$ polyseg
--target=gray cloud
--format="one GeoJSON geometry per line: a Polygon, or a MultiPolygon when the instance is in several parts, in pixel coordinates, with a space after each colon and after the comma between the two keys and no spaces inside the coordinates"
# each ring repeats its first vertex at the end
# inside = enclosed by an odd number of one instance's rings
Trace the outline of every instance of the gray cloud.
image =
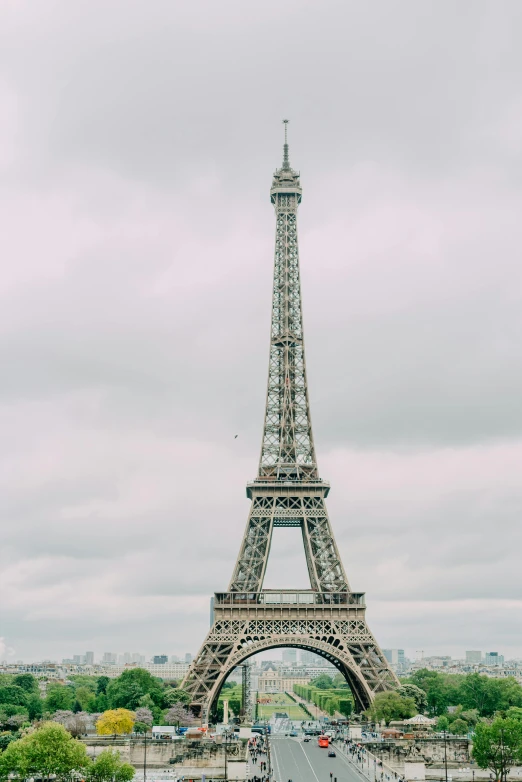
{"type": "MultiPolygon", "coordinates": [[[[520,16],[515,2],[504,3],[502,13],[486,2],[424,4],[403,0],[383,6],[354,3],[267,2],[255,8],[239,3],[114,3],[7,4],[0,12],[0,211],[2,219],[2,274],[0,280],[0,482],[3,553],[3,634],[20,657],[63,656],[84,648],[184,652],[200,644],[208,623],[208,595],[227,586],[248,512],[243,483],[254,476],[261,432],[269,326],[273,224],[268,195],[271,173],[281,157],[281,116],[291,116],[291,160],[303,173],[300,233],[307,354],[315,432],[322,474],[333,481],[329,510],[352,585],[368,593],[372,626],[384,646],[461,650],[466,644],[522,655],[517,625],[522,599],[515,552],[520,550],[522,428],[521,185],[520,16]]],[[[267,584],[292,586],[306,578],[298,538],[281,531],[274,543],[267,584]]]]}

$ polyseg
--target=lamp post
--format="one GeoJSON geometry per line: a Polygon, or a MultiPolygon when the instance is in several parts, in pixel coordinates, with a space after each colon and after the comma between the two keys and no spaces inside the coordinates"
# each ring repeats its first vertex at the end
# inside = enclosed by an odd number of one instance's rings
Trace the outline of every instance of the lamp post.
{"type": "Polygon", "coordinates": [[[448,777],[447,756],[447,731],[445,730],[443,731],[444,737],[444,753],[445,775],[445,782],[448,782],[448,777]]]}
{"type": "Polygon", "coordinates": [[[146,774],[147,746],[147,730],[145,730],[144,747],[144,777],[143,775],[144,782],[146,782],[146,774]]]}

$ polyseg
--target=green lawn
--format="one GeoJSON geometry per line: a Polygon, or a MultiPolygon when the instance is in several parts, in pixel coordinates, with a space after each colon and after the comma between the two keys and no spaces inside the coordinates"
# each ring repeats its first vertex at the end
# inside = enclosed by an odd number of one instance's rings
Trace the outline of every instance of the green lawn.
{"type": "Polygon", "coordinates": [[[258,703],[258,719],[265,719],[269,720],[275,712],[286,712],[291,720],[305,720],[309,719],[299,704],[294,702],[284,693],[269,694],[267,693],[258,693],[256,698],[267,699],[271,699],[272,703],[258,703]]]}

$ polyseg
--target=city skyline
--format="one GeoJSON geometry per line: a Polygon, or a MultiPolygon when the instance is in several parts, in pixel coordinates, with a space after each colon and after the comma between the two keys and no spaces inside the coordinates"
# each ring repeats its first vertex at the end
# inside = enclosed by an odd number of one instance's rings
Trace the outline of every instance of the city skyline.
{"type": "MultiPolygon", "coordinates": [[[[306,194],[300,214],[300,248],[311,406],[320,474],[333,485],[327,507],[352,588],[367,593],[369,626],[383,648],[425,649],[427,638],[440,653],[495,648],[508,659],[521,656],[522,583],[519,576],[522,440],[521,288],[520,51],[512,42],[522,34],[517,6],[508,0],[501,15],[479,1],[470,16],[442,3],[430,9],[412,1],[376,10],[354,2],[327,3],[299,14],[270,0],[249,14],[237,2],[199,3],[178,13],[171,2],[107,4],[94,0],[85,8],[61,1],[50,5],[5,4],[0,10],[0,39],[5,44],[0,76],[0,197],[6,262],[0,289],[2,366],[10,368],[0,393],[0,488],[3,498],[0,659],[61,658],[66,650],[133,649],[140,638],[154,651],[197,649],[208,628],[208,597],[228,584],[248,508],[243,489],[258,465],[264,397],[273,252],[273,213],[266,193],[281,152],[281,117],[291,118],[292,165],[301,171],[306,194]],[[281,75],[277,52],[287,50],[287,28],[295,24],[300,56],[290,84],[281,75]]],[[[265,587],[307,587],[306,562],[292,530],[280,529],[274,539],[265,587]]]]}

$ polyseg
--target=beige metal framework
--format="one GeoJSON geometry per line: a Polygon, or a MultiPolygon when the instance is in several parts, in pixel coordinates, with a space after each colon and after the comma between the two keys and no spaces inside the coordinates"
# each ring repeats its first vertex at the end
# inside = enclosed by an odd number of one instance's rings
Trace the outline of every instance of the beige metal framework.
{"type": "Polygon", "coordinates": [[[215,595],[213,625],[182,685],[192,696],[192,709],[205,721],[228,674],[252,655],[265,649],[287,646],[310,650],[330,660],[343,673],[351,687],[358,709],[367,708],[376,693],[397,686],[398,682],[366,623],[364,594],[351,592],[329,521],[325,502],[330,486],[319,478],[313,440],[306,375],[297,232],[297,209],[302,196],[299,174],[290,167],[285,123],[284,165],[275,172],[270,195],[276,214],[276,234],[269,370],[264,430],[257,478],[247,485],[247,495],[252,501],[245,532],[228,591],[215,595]],[[301,527],[311,589],[303,591],[262,590],[274,527],[301,527]]]}

